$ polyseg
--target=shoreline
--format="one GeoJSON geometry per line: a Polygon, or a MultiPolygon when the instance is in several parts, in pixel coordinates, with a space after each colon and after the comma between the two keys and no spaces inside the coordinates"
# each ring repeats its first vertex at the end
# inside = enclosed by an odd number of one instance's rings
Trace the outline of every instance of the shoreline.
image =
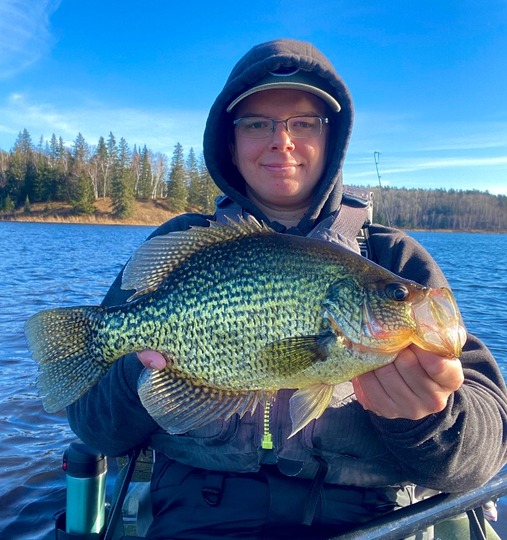
{"type": "Polygon", "coordinates": [[[63,218],[56,216],[49,216],[46,218],[39,218],[33,219],[21,217],[7,218],[0,215],[0,223],[12,223],[57,224],[69,224],[92,225],[130,226],[137,226],[156,227],[162,224],[164,222],[151,222],[139,221],[128,219],[121,220],[109,218],[81,219],[63,218]]]}
{"type": "Polygon", "coordinates": [[[22,209],[11,212],[0,212],[0,222],[58,223],[71,224],[110,225],[129,225],[157,227],[177,214],[170,210],[166,200],[143,200],[135,202],[131,216],[123,219],[113,217],[113,208],[111,198],[97,199],[94,204],[95,210],[92,214],[77,214],[72,206],[67,203],[56,203],[52,202],[47,204],[39,203],[31,205],[28,211],[22,209]]]}
{"type": "MultiPolygon", "coordinates": [[[[29,211],[21,210],[10,212],[0,212],[0,222],[15,222],[69,224],[102,225],[114,225],[119,226],[124,225],[137,226],[156,227],[164,223],[178,214],[170,210],[166,199],[135,201],[134,209],[131,217],[123,219],[114,218],[111,199],[105,199],[95,200],[95,210],[93,214],[83,215],[76,214],[73,207],[67,203],[32,204],[29,211]]],[[[413,228],[409,229],[401,229],[410,232],[439,232],[497,234],[507,234],[507,229],[503,231],[464,229],[434,229],[413,228]]],[[[188,209],[191,211],[196,209],[188,209]]]]}
{"type": "MultiPolygon", "coordinates": [[[[38,216],[28,216],[24,215],[14,216],[5,216],[0,213],[0,223],[14,222],[23,223],[65,224],[98,225],[123,226],[134,226],[157,227],[179,214],[173,213],[162,220],[143,220],[130,218],[122,219],[115,219],[110,217],[98,216],[80,216],[64,217],[56,215],[38,216]]],[[[507,234],[507,231],[476,230],[448,229],[428,229],[418,228],[416,229],[399,229],[408,232],[450,233],[463,234],[469,233],[478,234],[494,234],[496,235],[507,234]]]]}

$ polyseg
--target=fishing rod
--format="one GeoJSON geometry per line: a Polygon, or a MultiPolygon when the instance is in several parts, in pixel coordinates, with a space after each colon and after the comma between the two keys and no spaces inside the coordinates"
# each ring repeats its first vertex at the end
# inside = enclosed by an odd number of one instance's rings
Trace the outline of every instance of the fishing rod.
{"type": "Polygon", "coordinates": [[[389,212],[384,200],[383,193],[383,189],[381,181],[381,176],[379,170],[380,152],[376,151],[372,154],[374,155],[374,159],[377,177],[379,186],[380,194],[380,200],[388,226],[391,227],[391,222],[389,212]]]}

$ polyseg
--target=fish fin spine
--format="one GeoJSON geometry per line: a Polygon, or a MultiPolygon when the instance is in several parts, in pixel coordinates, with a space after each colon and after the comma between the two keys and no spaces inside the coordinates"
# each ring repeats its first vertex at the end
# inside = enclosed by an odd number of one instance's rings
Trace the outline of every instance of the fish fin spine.
{"type": "Polygon", "coordinates": [[[189,230],[175,231],[165,235],[156,236],[148,240],[138,248],[127,263],[123,271],[121,288],[125,290],[135,290],[134,294],[128,299],[129,302],[148,293],[155,291],[173,270],[187,260],[194,254],[208,247],[222,243],[257,234],[274,234],[273,230],[263,223],[258,222],[255,218],[249,216],[248,220],[241,217],[238,223],[229,219],[226,224],[209,221],[209,227],[193,226],[189,230]]]}
{"type": "Polygon", "coordinates": [[[334,385],[322,383],[312,385],[308,387],[297,390],[291,397],[289,403],[289,408],[292,425],[292,431],[289,438],[293,436],[301,430],[313,420],[318,419],[329,405],[333,395],[334,385]]]}
{"type": "Polygon", "coordinates": [[[142,372],[138,384],[138,392],[142,403],[149,413],[163,429],[172,434],[182,434],[201,427],[215,420],[226,420],[237,414],[241,418],[248,412],[252,414],[260,403],[272,398],[274,394],[262,391],[234,391],[211,387],[200,381],[171,367],[159,371],[146,369],[142,372]]]}

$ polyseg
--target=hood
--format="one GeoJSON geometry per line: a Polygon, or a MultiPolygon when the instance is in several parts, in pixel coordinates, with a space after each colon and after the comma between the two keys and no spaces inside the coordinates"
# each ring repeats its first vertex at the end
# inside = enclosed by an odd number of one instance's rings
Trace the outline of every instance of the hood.
{"type": "MultiPolygon", "coordinates": [[[[319,182],[312,205],[297,227],[301,234],[306,234],[320,221],[339,209],[342,195],[342,167],[352,128],[353,118],[353,106],[351,97],[347,87],[330,62],[319,50],[309,43],[287,39],[281,39],[268,42],[255,46],[240,59],[233,69],[222,90],[211,107],[204,132],[203,149],[206,166],[212,178],[221,191],[258,219],[269,223],[267,218],[245,195],[245,183],[232,161],[228,143],[232,130],[233,114],[226,111],[232,102],[274,72],[290,72],[296,70],[310,74],[324,92],[328,94],[339,103],[338,110],[330,108],[328,114],[330,121],[327,148],[327,161],[323,176],[319,182]]],[[[282,225],[270,223],[275,229],[284,230],[282,225]]]]}

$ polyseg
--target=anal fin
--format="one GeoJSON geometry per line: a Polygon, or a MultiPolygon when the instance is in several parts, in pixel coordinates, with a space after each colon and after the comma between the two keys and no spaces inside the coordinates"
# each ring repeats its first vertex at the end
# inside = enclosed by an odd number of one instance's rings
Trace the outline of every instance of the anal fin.
{"type": "Polygon", "coordinates": [[[334,385],[320,383],[297,390],[290,399],[289,406],[290,415],[292,423],[292,432],[289,438],[305,427],[311,421],[320,417],[323,413],[330,403],[333,395],[334,385]]]}

